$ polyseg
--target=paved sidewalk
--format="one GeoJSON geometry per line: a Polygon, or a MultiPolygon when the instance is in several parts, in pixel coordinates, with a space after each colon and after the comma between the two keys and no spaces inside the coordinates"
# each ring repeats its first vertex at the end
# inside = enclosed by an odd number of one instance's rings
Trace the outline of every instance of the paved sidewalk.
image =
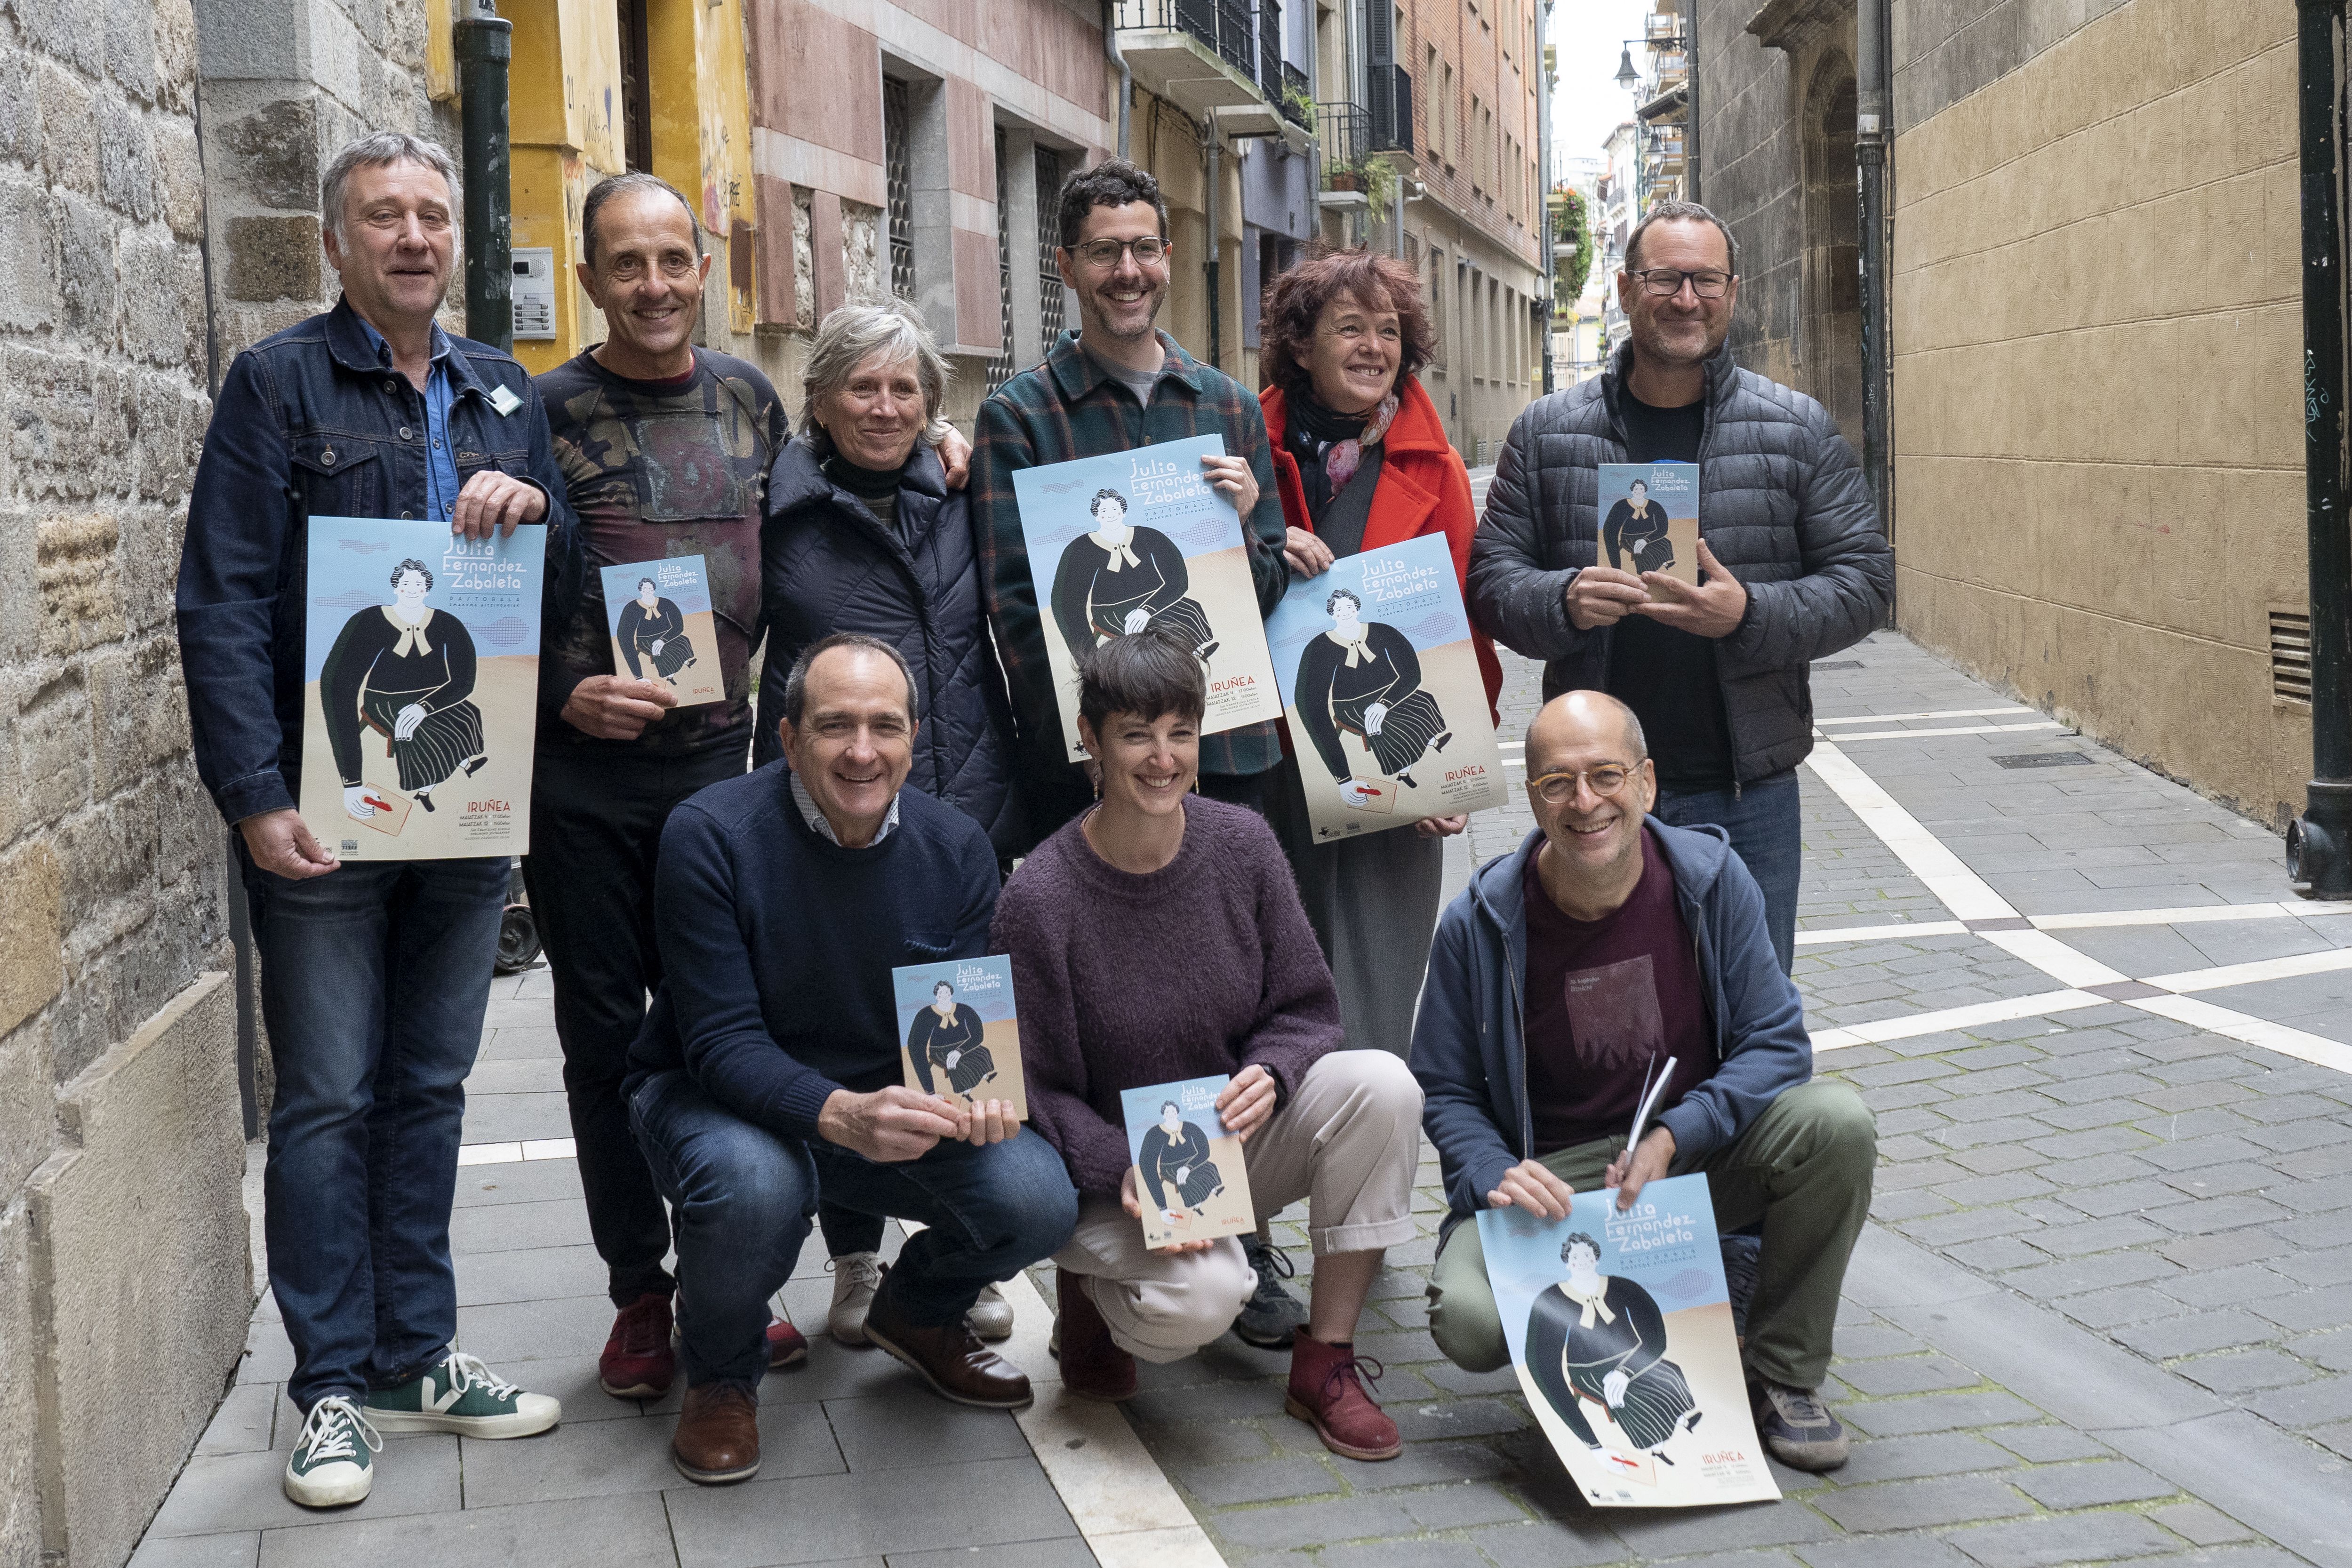
{"type": "MultiPolygon", "coordinates": [[[[1849,1279],[1831,1394],[1858,1439],[1852,1464],[1828,1479],[1781,1471],[1783,1503],[1678,1512],[1591,1511],[1565,1483],[1508,1376],[1465,1376],[1435,1357],[1421,1298],[1440,1213],[1433,1162],[1423,1168],[1421,1241],[1392,1253],[1361,1345],[1390,1366],[1381,1390],[1411,1445],[1385,1466],[1335,1459],[1280,1408],[1284,1361],[1226,1340],[1186,1363],[1151,1370],[1125,1419],[1046,1395],[1024,1421],[941,1405],[881,1357],[815,1342],[811,1364],[763,1385],[769,1467],[759,1482],[720,1492],[689,1487],[666,1462],[670,1402],[640,1407],[595,1390],[593,1361],[609,1320],[571,1164],[543,971],[500,984],[467,1115],[467,1165],[456,1227],[466,1346],[566,1403],[562,1427],[523,1443],[393,1438],[375,1497],[348,1515],[307,1516],[279,1500],[276,1479],[294,1423],[279,1387],[289,1356],[265,1298],[241,1376],[134,1562],[143,1568],[340,1563],[352,1549],[436,1563],[919,1564],[1248,1563],[1259,1568],[1707,1563],[1762,1568],[2103,1563],[2352,1563],[2352,919],[2287,900],[2276,836],[2114,758],[1884,633],[1814,672],[1825,743],[1803,771],[1808,864],[1798,966],[1825,1071],[1854,1081],[1879,1113],[1883,1151],[1874,1219],[1849,1279]],[[2017,755],[2064,757],[2062,765],[2000,766],[2017,755]]],[[[1524,805],[1478,818],[1450,871],[1513,846],[1528,826],[1524,805]]],[[[1044,1306],[1021,1280],[1017,1359],[1048,1379],[1044,1306]]],[[[820,1325],[828,1283],[808,1260],[782,1301],[803,1326],[820,1325]]],[[[1514,742],[1536,701],[1533,667],[1510,658],[1505,739],[1514,742]]],[[[1306,1269],[1297,1210],[1281,1222],[1306,1269]]]]}

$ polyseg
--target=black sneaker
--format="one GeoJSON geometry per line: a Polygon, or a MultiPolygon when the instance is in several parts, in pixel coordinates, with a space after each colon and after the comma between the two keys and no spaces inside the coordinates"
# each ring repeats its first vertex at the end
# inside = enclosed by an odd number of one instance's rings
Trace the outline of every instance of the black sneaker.
{"type": "Polygon", "coordinates": [[[1245,1256],[1257,1279],[1256,1289],[1234,1323],[1234,1331],[1244,1342],[1262,1349],[1281,1349],[1291,1345],[1295,1332],[1304,1328],[1308,1317],[1307,1306],[1284,1288],[1279,1280],[1295,1277],[1295,1267],[1280,1248],[1253,1235],[1242,1237],[1245,1256]]]}
{"type": "Polygon", "coordinates": [[[1843,1426],[1818,1398],[1816,1391],[1796,1388],[1760,1379],[1751,1379],[1748,1385],[1757,1431],[1772,1456],[1792,1468],[1811,1472],[1827,1471],[1843,1465],[1849,1457],[1849,1441],[1843,1426]]]}

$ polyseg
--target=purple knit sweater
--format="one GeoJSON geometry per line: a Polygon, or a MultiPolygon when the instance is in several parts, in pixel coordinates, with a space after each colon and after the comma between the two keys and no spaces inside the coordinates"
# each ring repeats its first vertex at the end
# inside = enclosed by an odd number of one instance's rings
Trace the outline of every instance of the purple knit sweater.
{"type": "Polygon", "coordinates": [[[1080,1192],[1117,1194],[1130,1161],[1119,1095],[1123,1089],[1265,1066],[1286,1100],[1313,1062],[1343,1044],[1335,986],[1276,837],[1255,813],[1196,795],[1186,798],[1186,832],[1175,859],[1157,872],[1138,876],[1117,869],[1096,854],[1074,820],[1033,851],[1001,891],[992,929],[992,951],[1011,955],[1030,1121],[1061,1152],[1080,1192]]]}

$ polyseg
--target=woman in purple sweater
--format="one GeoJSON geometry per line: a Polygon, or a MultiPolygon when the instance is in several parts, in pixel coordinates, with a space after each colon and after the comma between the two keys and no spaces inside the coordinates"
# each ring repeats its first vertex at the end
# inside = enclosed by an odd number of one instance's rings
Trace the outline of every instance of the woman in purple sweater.
{"type": "Polygon", "coordinates": [[[1100,802],[1034,850],[1002,890],[991,945],[1013,959],[1031,1122],[1062,1155],[1082,1200],[1075,1236],[1055,1258],[1059,1272],[1059,1349],[1065,1388],[1090,1398],[1123,1400],[1137,1389],[1135,1359],[1174,1362],[1226,1331],[1257,1283],[1236,1237],[1146,1248],[1122,1114],[1121,1090],[1216,1074],[1232,1075],[1217,1110],[1244,1143],[1249,1186],[1262,1215],[1307,1198],[1316,1268],[1308,1327],[1294,1338],[1287,1405],[1333,1451],[1363,1460],[1394,1458],[1402,1443],[1368,1387],[1380,1367],[1353,1351],[1355,1326],[1386,1247],[1415,1237],[1408,1209],[1423,1096],[1402,1059],[1385,1051],[1343,1049],[1335,987],[1275,835],[1254,813],[1193,795],[1206,689],[1200,661],[1181,644],[1150,631],[1109,641],[1085,658],[1078,736],[1101,771],[1100,802]]]}

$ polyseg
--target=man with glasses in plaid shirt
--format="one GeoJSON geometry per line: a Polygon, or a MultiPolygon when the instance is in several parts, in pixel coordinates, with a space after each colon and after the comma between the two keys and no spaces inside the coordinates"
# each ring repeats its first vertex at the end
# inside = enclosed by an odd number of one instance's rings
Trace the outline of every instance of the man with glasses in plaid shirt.
{"type": "Polygon", "coordinates": [[[1812,747],[1809,664],[1861,640],[1882,623],[1891,601],[1893,564],[1867,482],[1850,446],[1820,402],[1739,366],[1726,343],[1739,290],[1737,246],[1728,228],[1704,205],[1661,202],[1631,235],[1617,286],[1631,335],[1601,376],[1535,402],[1517,419],[1501,453],[1467,574],[1470,616],[1496,642],[1545,663],[1545,697],[1580,687],[1610,692],[1627,703],[1649,731],[1658,789],[1655,815],[1666,823],[1719,825],[1761,889],[1772,947],[1783,972],[1790,968],[1801,858],[1799,789],[1793,770],[1812,747]],[[1599,559],[1598,468],[1603,463],[1691,462],[1699,468],[1699,585],[1612,567],[1599,559]]]}
{"type": "MultiPolygon", "coordinates": [[[[1030,814],[1030,842],[1041,840],[1087,806],[1095,791],[1086,772],[1067,760],[1040,616],[1040,591],[1031,570],[1012,481],[1015,470],[1211,434],[1223,437],[1226,457],[1202,459],[1208,479],[1232,500],[1240,516],[1261,614],[1270,612],[1286,587],[1286,531],[1263,416],[1256,397],[1214,367],[1201,363],[1154,325],[1175,265],[1165,202],[1150,173],[1115,157],[1069,177],[1059,193],[1057,267],[1078,301],[1081,327],[1060,337],[1042,363],[1007,381],[980,409],[972,460],[971,503],[997,649],[1005,668],[1019,728],[1016,774],[1030,814]]],[[[1277,725],[1264,722],[1204,737],[1201,742],[1200,793],[1262,811],[1261,788],[1283,757],[1277,725]]],[[[1286,1345],[1307,1312],[1275,1279],[1287,1263],[1262,1237],[1247,1247],[1261,1284],[1237,1328],[1253,1344],[1286,1345]]]]}
{"type": "Polygon", "coordinates": [[[1759,1435],[1775,1458],[1797,1469],[1824,1471],[1846,1461],[1849,1440],[1820,1397],[1846,1265],[1870,1205],[1875,1153],[1873,1115],[1851,1086],[1815,1078],[1801,1000],[1768,941],[1763,897],[1720,827],[1676,828],[1650,815],[1658,795],[1654,764],[1634,710],[1601,691],[1574,691],[1550,700],[1528,729],[1527,789],[1537,826],[1517,851],[1484,866],[1439,920],[1409,1058],[1424,1092],[1424,1130],[1440,1154],[1449,1207],[1429,1289],[1431,1334],[1447,1357],[1470,1372],[1496,1372],[1510,1360],[1474,1217],[1478,1209],[1515,1206],[1561,1220],[1577,1188],[1616,1188],[1618,1207],[1630,1208],[1650,1179],[1706,1173],[1719,1231],[1761,1222],[1759,1279],[1744,1315],[1742,1353],[1759,1435]],[[1649,1073],[1666,1074],[1654,1122],[1633,1149],[1625,1142],[1649,1073]]]}

